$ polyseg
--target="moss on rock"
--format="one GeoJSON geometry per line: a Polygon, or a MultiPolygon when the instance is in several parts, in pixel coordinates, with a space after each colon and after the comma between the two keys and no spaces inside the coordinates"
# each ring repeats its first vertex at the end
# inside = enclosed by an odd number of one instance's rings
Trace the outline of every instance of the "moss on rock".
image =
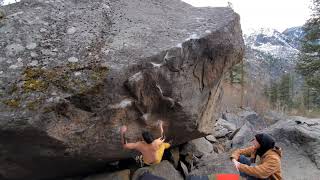
{"type": "Polygon", "coordinates": [[[20,99],[6,99],[8,100],[4,100],[3,103],[8,106],[12,108],[16,108],[20,107],[20,99]]]}

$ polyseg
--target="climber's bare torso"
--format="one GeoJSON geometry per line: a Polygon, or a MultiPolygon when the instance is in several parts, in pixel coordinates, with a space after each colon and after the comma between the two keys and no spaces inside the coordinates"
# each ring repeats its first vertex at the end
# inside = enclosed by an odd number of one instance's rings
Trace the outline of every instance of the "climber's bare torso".
{"type": "Polygon", "coordinates": [[[134,149],[138,151],[142,154],[144,162],[148,163],[149,164],[153,164],[157,159],[157,154],[156,154],[159,147],[159,146],[165,141],[160,139],[162,138],[159,138],[155,140],[150,144],[145,143],[147,142],[141,141],[134,143],[128,143],[124,145],[124,148],[129,149],[134,149]]]}
{"type": "Polygon", "coordinates": [[[150,164],[152,164],[157,161],[157,150],[160,148],[161,144],[165,141],[163,137],[163,124],[161,120],[159,123],[161,133],[161,137],[152,141],[153,142],[149,144],[144,141],[140,141],[133,143],[126,143],[124,138],[124,134],[127,130],[127,128],[128,127],[124,126],[121,128],[121,138],[123,146],[123,148],[128,149],[133,149],[138,151],[142,154],[144,162],[150,164]]]}

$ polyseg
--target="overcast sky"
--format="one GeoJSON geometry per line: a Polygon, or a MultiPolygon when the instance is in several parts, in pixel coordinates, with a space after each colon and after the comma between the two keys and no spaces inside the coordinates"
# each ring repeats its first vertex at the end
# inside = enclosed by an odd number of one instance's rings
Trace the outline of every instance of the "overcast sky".
{"type": "Polygon", "coordinates": [[[300,26],[304,24],[309,17],[311,12],[310,10],[311,0],[182,0],[194,6],[200,7],[205,6],[214,6],[212,7],[227,6],[227,1],[231,2],[235,11],[240,14],[242,28],[245,33],[250,31],[250,29],[269,28],[277,29],[278,31],[282,31],[289,27],[300,26]]]}
{"type": "MultiPolygon", "coordinates": [[[[244,33],[249,32],[253,29],[266,28],[271,28],[279,30],[277,31],[282,31],[289,27],[300,26],[304,24],[309,17],[311,12],[310,10],[311,0],[182,0],[194,6],[200,7],[205,6],[211,6],[216,7],[227,6],[227,1],[231,2],[235,11],[240,14],[241,21],[241,25],[244,33]]],[[[12,3],[19,0],[4,0],[4,4],[12,3]]]]}

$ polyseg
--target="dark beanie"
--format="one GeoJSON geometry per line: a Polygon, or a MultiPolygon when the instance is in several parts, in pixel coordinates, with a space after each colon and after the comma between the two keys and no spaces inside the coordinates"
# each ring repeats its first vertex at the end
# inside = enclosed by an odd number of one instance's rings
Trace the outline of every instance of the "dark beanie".
{"type": "Polygon", "coordinates": [[[275,145],[275,141],[270,135],[263,133],[259,134],[256,134],[255,137],[259,144],[260,144],[260,148],[258,149],[257,150],[257,156],[258,154],[261,158],[269,149],[273,149],[275,145]]]}

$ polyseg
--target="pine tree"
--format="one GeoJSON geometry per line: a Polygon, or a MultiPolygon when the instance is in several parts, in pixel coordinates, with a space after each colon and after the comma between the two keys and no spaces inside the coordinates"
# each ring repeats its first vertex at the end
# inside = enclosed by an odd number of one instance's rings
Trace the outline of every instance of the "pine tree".
{"type": "Polygon", "coordinates": [[[293,104],[292,99],[293,99],[292,94],[292,85],[291,78],[290,74],[285,74],[284,76],[283,74],[281,81],[278,86],[279,92],[278,91],[279,97],[279,99],[281,107],[285,107],[290,109],[291,108],[293,104]]]}
{"type": "Polygon", "coordinates": [[[304,26],[304,30],[306,34],[302,42],[302,48],[299,60],[297,67],[298,72],[303,75],[307,88],[306,87],[308,93],[304,94],[309,96],[306,98],[308,103],[307,106],[310,107],[310,103],[314,103],[320,108],[320,101],[316,98],[320,96],[320,0],[313,0],[313,7],[312,9],[313,13],[311,18],[307,22],[304,26]],[[310,99],[310,91],[316,99],[310,99]]]}
{"type": "Polygon", "coordinates": [[[272,83],[270,88],[269,93],[270,100],[272,104],[272,105],[276,105],[278,101],[278,85],[276,83],[272,83]]]}

